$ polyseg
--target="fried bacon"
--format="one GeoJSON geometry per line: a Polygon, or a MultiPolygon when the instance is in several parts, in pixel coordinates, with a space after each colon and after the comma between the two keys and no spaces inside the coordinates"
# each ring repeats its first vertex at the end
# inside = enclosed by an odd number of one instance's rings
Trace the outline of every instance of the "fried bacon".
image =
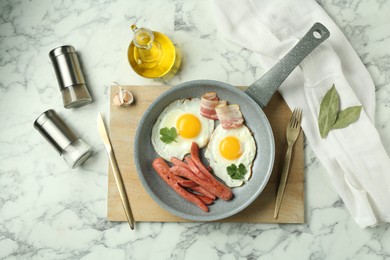
{"type": "Polygon", "coordinates": [[[216,92],[208,92],[201,97],[200,114],[205,117],[211,119],[220,121],[220,123],[224,129],[232,129],[241,127],[244,120],[238,104],[227,105],[227,101],[220,101],[218,97],[216,92]]]}
{"type": "Polygon", "coordinates": [[[216,92],[208,92],[201,97],[200,112],[201,115],[205,117],[213,120],[217,120],[218,118],[215,109],[218,105],[225,104],[226,106],[227,102],[228,101],[220,101],[218,97],[216,92]]]}
{"type": "Polygon", "coordinates": [[[217,116],[220,122],[220,123],[224,129],[232,129],[241,127],[244,121],[239,105],[235,104],[231,104],[233,105],[219,105],[215,108],[217,116]]]}

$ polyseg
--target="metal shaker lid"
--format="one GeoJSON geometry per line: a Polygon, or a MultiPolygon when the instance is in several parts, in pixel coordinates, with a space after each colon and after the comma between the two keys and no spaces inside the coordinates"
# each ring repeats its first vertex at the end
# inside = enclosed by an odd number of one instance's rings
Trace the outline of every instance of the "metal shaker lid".
{"type": "Polygon", "coordinates": [[[78,139],[72,131],[58,115],[54,110],[50,109],[41,114],[34,122],[34,126],[44,137],[57,151],[61,155],[66,147],[78,139]]]}
{"type": "Polygon", "coordinates": [[[66,46],[61,46],[54,49],[49,52],[49,56],[52,62],[55,72],[60,89],[61,90],[68,87],[72,86],[81,85],[86,85],[86,84],[77,53],[74,47],[70,45],[64,45],[66,46]]]}
{"type": "Polygon", "coordinates": [[[71,45],[63,45],[65,46],[61,46],[54,49],[49,52],[49,57],[52,59],[62,54],[69,53],[74,53],[76,52],[75,48],[71,45]]]}

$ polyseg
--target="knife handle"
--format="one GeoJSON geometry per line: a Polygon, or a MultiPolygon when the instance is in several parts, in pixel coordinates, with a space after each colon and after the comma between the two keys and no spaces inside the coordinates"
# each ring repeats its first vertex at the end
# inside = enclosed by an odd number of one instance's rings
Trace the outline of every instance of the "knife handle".
{"type": "Polygon", "coordinates": [[[134,227],[134,219],[130,205],[124,185],[118,166],[116,162],[115,156],[112,150],[108,153],[108,155],[112,170],[113,170],[114,176],[118,189],[122,203],[125,213],[127,219],[130,227],[133,231],[134,227]]]}

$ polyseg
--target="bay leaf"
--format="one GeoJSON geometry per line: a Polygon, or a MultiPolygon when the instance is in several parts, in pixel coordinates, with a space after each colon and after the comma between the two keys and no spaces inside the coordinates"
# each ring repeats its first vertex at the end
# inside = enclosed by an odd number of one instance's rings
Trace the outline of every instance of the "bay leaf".
{"type": "Polygon", "coordinates": [[[349,107],[339,112],[335,123],[332,128],[333,129],[338,129],[346,127],[351,124],[355,122],[359,117],[361,112],[362,106],[351,106],[353,107],[349,107]]]}
{"type": "Polygon", "coordinates": [[[339,103],[340,103],[338,94],[334,84],[331,88],[325,95],[321,102],[318,120],[318,125],[321,137],[324,138],[328,135],[329,132],[332,128],[336,121],[338,114],[339,107],[339,103]]]}

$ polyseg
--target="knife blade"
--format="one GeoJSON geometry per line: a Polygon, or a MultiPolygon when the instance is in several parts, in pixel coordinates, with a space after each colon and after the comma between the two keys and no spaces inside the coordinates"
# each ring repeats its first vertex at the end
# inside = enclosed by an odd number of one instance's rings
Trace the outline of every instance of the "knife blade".
{"type": "Polygon", "coordinates": [[[130,204],[124,185],[117,163],[107,131],[104,122],[104,121],[102,116],[100,112],[97,117],[97,126],[99,134],[104,144],[109,158],[110,164],[114,174],[114,178],[116,182],[121,200],[125,213],[127,219],[130,227],[133,231],[134,227],[134,219],[131,208],[130,204]]]}

